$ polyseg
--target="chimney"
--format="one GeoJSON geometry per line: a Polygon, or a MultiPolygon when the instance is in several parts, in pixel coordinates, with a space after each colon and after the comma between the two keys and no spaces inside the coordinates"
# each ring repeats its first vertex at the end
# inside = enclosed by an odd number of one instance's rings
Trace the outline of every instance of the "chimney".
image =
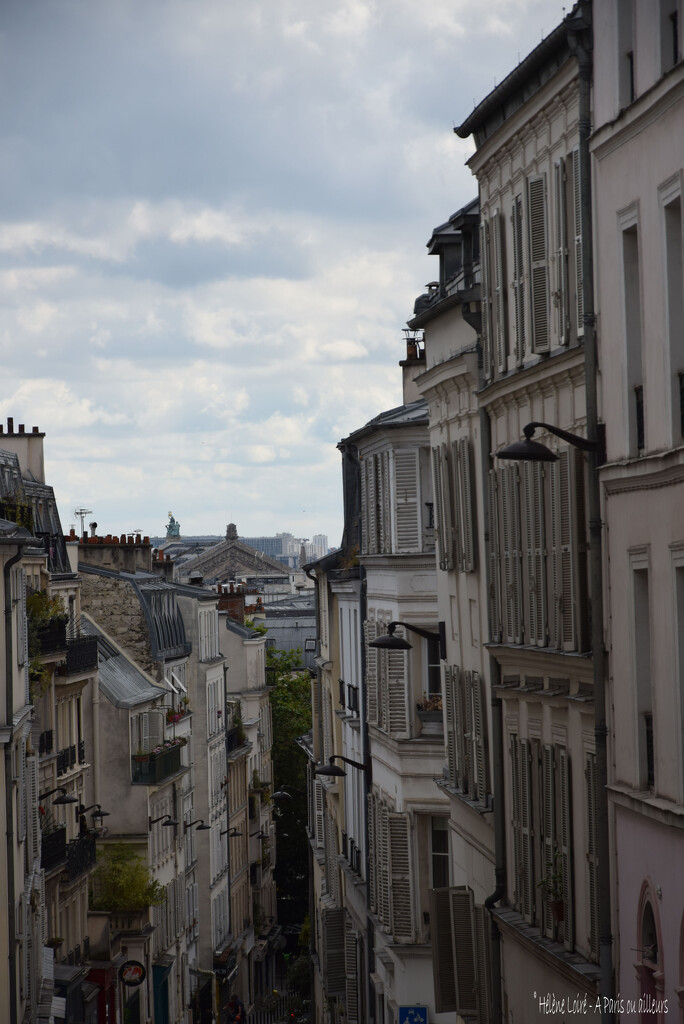
{"type": "Polygon", "coordinates": [[[422,397],[415,383],[416,376],[426,369],[425,348],[422,334],[405,329],[407,356],[399,364],[402,369],[403,404],[407,405],[418,400],[422,397]]]}

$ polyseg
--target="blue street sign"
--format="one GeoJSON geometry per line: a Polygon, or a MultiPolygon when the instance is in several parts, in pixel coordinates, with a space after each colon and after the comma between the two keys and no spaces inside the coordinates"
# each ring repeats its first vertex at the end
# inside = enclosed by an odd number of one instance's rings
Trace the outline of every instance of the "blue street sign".
{"type": "Polygon", "coordinates": [[[399,1006],[399,1013],[398,1024],[428,1024],[428,1012],[427,1007],[420,1005],[412,1006],[399,1006]]]}

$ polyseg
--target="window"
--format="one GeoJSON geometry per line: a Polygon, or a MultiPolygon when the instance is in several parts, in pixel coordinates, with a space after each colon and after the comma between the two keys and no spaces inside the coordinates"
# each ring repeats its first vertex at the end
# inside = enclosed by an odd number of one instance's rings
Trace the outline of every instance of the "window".
{"type": "Polygon", "coordinates": [[[431,889],[448,888],[449,882],[449,856],[448,823],[447,819],[443,817],[431,817],[431,889]]]}
{"type": "Polygon", "coordinates": [[[672,437],[673,446],[678,444],[684,435],[684,311],[682,250],[683,244],[681,206],[681,176],[677,177],[659,190],[662,210],[664,238],[664,271],[666,331],[669,355],[672,437]]]}
{"type": "Polygon", "coordinates": [[[492,299],[494,344],[497,364],[500,371],[505,372],[507,368],[506,308],[505,239],[503,219],[498,211],[493,214],[491,225],[491,233],[493,264],[493,292],[492,299]]]}
{"type": "Polygon", "coordinates": [[[660,0],[660,38],[661,60],[661,73],[665,73],[679,61],[679,31],[678,0],[660,0]]]}
{"type": "Polygon", "coordinates": [[[635,97],[634,60],[634,0],[619,0],[617,5],[618,29],[618,108],[623,108],[633,102],[635,97]]]}
{"type": "Polygon", "coordinates": [[[461,672],[458,666],[447,666],[445,673],[447,768],[449,785],[470,799],[486,806],[488,799],[488,771],[486,745],[486,718],[482,682],[479,673],[474,671],[461,672]]]}
{"type": "Polygon", "coordinates": [[[632,555],[633,586],[633,657],[636,692],[638,777],[637,783],[641,789],[654,787],[653,709],[651,674],[651,644],[649,586],[648,568],[643,563],[647,556],[632,555]]]}
{"type": "Polygon", "coordinates": [[[554,299],[557,311],[558,323],[557,322],[558,340],[561,345],[568,343],[570,326],[569,313],[568,250],[567,236],[566,187],[566,161],[562,159],[554,164],[554,203],[556,246],[556,275],[555,279],[556,289],[554,299]]]}
{"type": "Polygon", "coordinates": [[[218,610],[214,608],[199,612],[199,660],[204,661],[213,660],[219,656],[218,630],[218,610]]]}
{"type": "Polygon", "coordinates": [[[491,342],[492,334],[491,300],[490,281],[490,228],[489,221],[482,217],[480,227],[480,268],[482,301],[481,306],[482,313],[481,334],[483,354],[483,372],[485,379],[490,379],[492,375],[492,346],[491,342]]]}

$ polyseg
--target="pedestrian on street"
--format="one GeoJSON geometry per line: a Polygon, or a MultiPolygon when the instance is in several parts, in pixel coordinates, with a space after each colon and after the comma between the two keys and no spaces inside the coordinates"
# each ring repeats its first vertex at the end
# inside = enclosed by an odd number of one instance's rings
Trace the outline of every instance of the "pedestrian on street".
{"type": "Polygon", "coordinates": [[[234,993],[230,999],[228,1006],[228,1024],[245,1024],[246,1020],[245,1007],[241,1000],[234,993]]]}

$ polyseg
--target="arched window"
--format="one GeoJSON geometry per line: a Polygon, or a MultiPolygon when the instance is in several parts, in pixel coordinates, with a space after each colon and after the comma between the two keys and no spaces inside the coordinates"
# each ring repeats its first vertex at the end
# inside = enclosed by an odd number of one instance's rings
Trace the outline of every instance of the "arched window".
{"type": "Polygon", "coordinates": [[[657,903],[654,898],[653,888],[649,881],[644,881],[639,902],[638,925],[637,960],[635,967],[639,984],[640,1013],[639,1020],[652,1022],[664,1020],[661,1012],[653,1012],[659,1001],[662,1005],[664,994],[664,967],[662,937],[657,903]]]}

